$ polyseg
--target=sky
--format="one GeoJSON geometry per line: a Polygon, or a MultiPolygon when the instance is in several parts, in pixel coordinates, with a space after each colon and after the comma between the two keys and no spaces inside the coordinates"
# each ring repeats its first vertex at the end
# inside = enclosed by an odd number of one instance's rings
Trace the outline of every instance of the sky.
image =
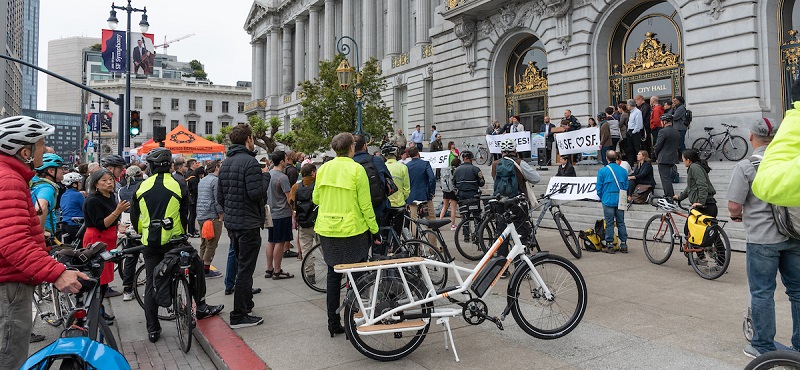
{"type": "MultiPolygon", "coordinates": [[[[149,27],[148,33],[153,33],[157,44],[163,43],[165,35],[168,41],[192,33],[197,35],[171,44],[168,50],[169,55],[177,55],[179,61],[197,60],[204,64],[209,79],[218,85],[234,85],[238,81],[251,81],[251,56],[250,37],[242,28],[252,4],[249,0],[214,1],[210,0],[133,0],[131,6],[141,9],[147,6],[149,27]]],[[[101,38],[101,30],[108,27],[107,22],[112,0],[40,0],[39,56],[38,65],[46,68],[48,44],[50,40],[76,36],[101,38]]],[[[38,86],[38,109],[46,110],[47,75],[40,72],[38,86]]],[[[119,21],[118,30],[125,30],[127,13],[117,10],[117,17],[119,21]]],[[[133,13],[131,32],[140,32],[138,24],[141,19],[141,13],[133,13]]],[[[126,0],[117,0],[116,5],[121,6],[128,5],[126,0]]]]}

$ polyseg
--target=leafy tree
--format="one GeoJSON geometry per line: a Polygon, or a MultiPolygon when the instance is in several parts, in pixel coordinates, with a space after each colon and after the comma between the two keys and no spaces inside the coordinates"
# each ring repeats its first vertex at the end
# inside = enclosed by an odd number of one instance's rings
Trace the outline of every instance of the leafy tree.
{"type": "MultiPolygon", "coordinates": [[[[283,143],[287,145],[288,142],[292,142],[293,135],[291,133],[287,134],[283,134],[278,132],[282,124],[281,120],[277,117],[271,117],[268,122],[256,115],[252,115],[248,117],[248,123],[252,128],[255,145],[264,149],[270,154],[274,151],[278,143],[283,143]]],[[[207,139],[227,146],[231,145],[229,136],[232,126],[221,127],[219,134],[213,135],[209,135],[207,139]]]]}
{"type": "MultiPolygon", "coordinates": [[[[357,117],[355,76],[352,84],[346,89],[341,89],[338,80],[336,70],[344,56],[338,55],[331,61],[320,61],[318,78],[301,83],[305,96],[301,103],[304,117],[293,120],[292,137],[285,139],[293,141],[291,147],[296,150],[311,153],[327,149],[333,136],[341,132],[354,132],[357,127],[357,117]]],[[[380,70],[378,61],[372,57],[361,69],[361,87],[363,107],[362,114],[363,129],[373,138],[378,139],[391,130],[392,113],[381,98],[381,92],[386,86],[380,70]]]]}
{"type": "Polygon", "coordinates": [[[202,63],[195,59],[189,62],[189,64],[190,70],[191,68],[193,72],[191,74],[187,74],[184,76],[190,77],[194,77],[198,78],[203,79],[207,78],[207,74],[204,70],[202,63]]]}
{"type": "Polygon", "coordinates": [[[91,45],[90,48],[91,51],[99,52],[102,51],[102,45],[99,43],[98,43],[91,45]]]}

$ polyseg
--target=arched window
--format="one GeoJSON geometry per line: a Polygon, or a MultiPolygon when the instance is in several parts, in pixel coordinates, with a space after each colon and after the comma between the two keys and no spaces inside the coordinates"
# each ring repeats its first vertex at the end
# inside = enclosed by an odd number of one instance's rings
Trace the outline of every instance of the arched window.
{"type": "Polygon", "coordinates": [[[537,131],[543,120],[547,107],[547,93],[548,89],[547,74],[547,56],[542,42],[537,38],[532,36],[521,41],[515,48],[509,57],[506,69],[505,80],[506,92],[506,110],[507,116],[520,115],[520,120],[527,129],[537,131]]]}

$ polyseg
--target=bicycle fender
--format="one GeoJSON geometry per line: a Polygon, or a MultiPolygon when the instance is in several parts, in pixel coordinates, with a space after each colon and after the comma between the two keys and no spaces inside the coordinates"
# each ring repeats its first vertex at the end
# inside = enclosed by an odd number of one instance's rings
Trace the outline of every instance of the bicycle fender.
{"type": "MultiPolygon", "coordinates": [[[[516,268],[509,281],[507,293],[507,296],[509,300],[509,307],[511,307],[512,302],[514,293],[512,290],[513,283],[517,280],[522,278],[522,274],[526,272],[525,269],[520,267],[521,268],[516,268]]],[[[533,265],[537,260],[545,257],[549,255],[549,251],[541,251],[536,253],[529,257],[528,257],[533,265]]],[[[520,258],[519,264],[525,264],[528,268],[532,268],[520,258]]]]}
{"type": "Polygon", "coordinates": [[[112,369],[131,370],[130,366],[122,354],[105,345],[92,340],[87,337],[72,337],[68,338],[60,338],[29,357],[27,361],[23,364],[22,369],[38,368],[38,366],[44,362],[58,358],[68,357],[72,356],[81,358],[85,362],[98,369],[112,369]]]}

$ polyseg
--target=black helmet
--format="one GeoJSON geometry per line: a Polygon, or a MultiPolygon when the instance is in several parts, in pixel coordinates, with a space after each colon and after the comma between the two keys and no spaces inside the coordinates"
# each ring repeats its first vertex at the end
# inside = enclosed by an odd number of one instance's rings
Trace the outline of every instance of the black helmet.
{"type": "Polygon", "coordinates": [[[604,112],[599,112],[596,117],[601,120],[603,120],[607,119],[607,114],[604,112]]]}
{"type": "Polygon", "coordinates": [[[461,153],[462,159],[470,159],[470,160],[474,158],[474,153],[468,150],[466,150],[461,153]]]}
{"type": "Polygon", "coordinates": [[[383,156],[387,156],[391,155],[397,157],[399,152],[399,147],[393,144],[389,143],[385,144],[381,147],[381,153],[383,156]]]}
{"type": "Polygon", "coordinates": [[[109,155],[101,159],[101,160],[103,167],[126,167],[126,163],[124,159],[119,155],[113,154],[114,155],[109,155]]]}
{"type": "Polygon", "coordinates": [[[673,120],[673,115],[671,114],[662,114],[660,118],[661,121],[665,121],[672,122],[673,120]]]}
{"type": "Polygon", "coordinates": [[[151,168],[160,167],[166,167],[172,165],[172,155],[171,151],[162,147],[158,147],[151,150],[146,157],[146,161],[150,164],[151,168]]]}

